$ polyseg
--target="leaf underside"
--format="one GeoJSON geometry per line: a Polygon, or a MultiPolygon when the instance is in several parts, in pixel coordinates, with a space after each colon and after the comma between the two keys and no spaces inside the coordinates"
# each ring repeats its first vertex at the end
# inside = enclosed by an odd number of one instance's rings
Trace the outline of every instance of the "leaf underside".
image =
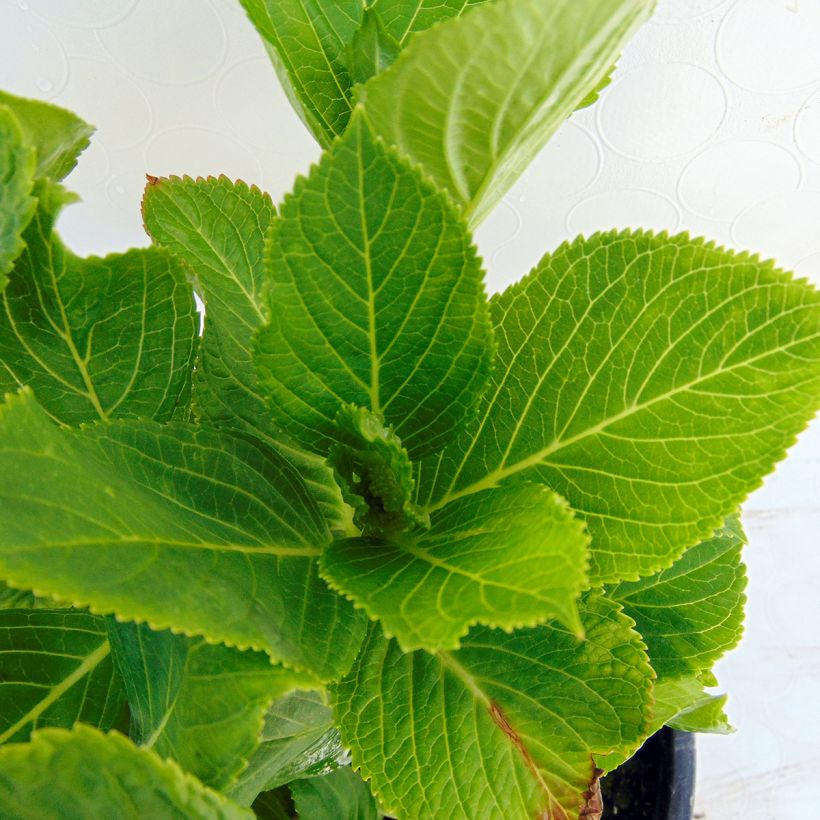
{"type": "Polygon", "coordinates": [[[392,65],[364,86],[359,96],[373,130],[425,169],[439,187],[450,192],[462,205],[472,225],[478,224],[518,177],[548,139],[609,72],[624,43],[649,14],[654,0],[553,0],[498,0],[480,5],[461,19],[448,21],[415,38],[392,65]]]}

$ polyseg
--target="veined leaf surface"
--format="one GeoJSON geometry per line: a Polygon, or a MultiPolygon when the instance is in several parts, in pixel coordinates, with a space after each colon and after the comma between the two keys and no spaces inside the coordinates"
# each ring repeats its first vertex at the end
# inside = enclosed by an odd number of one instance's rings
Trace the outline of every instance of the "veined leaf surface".
{"type": "Polygon", "coordinates": [[[28,394],[10,398],[0,411],[0,499],[14,511],[0,535],[0,576],[16,587],[33,588],[123,619],[148,621],[157,629],[169,628],[238,646],[266,651],[272,658],[328,679],[341,674],[350,664],[363,634],[363,617],[319,580],[315,560],[330,536],[303,482],[286,462],[261,444],[178,423],[162,426],[149,422],[113,422],[76,431],[58,430],[28,394]]]}
{"type": "Polygon", "coordinates": [[[260,792],[273,789],[302,776],[313,776],[343,763],[346,754],[342,746],[338,731],[333,724],[332,712],[327,704],[327,694],[323,691],[300,691],[296,690],[275,701],[267,711],[259,745],[246,770],[242,772],[238,780],[226,793],[242,805],[250,804],[260,792]]]}
{"type": "Polygon", "coordinates": [[[353,84],[346,66],[346,49],[360,25],[365,5],[364,0],[240,0],[251,21],[265,42],[282,84],[296,111],[322,146],[326,147],[345,130],[352,111],[351,93],[353,84]]]}
{"type": "Polygon", "coordinates": [[[22,234],[33,213],[36,202],[31,193],[34,181],[35,153],[25,140],[19,124],[10,109],[2,105],[2,99],[0,95],[0,292],[5,287],[8,272],[24,247],[22,234]]]}
{"type": "Polygon", "coordinates": [[[42,101],[19,97],[0,90],[0,105],[9,109],[14,115],[22,131],[24,141],[34,149],[36,158],[35,176],[39,178],[48,177],[59,182],[75,167],[78,158],[88,145],[94,128],[70,111],[42,101]]]}
{"type": "Polygon", "coordinates": [[[163,761],[154,751],[137,748],[125,737],[115,732],[106,735],[87,726],[79,725],[72,730],[47,729],[36,732],[31,743],[8,745],[0,749],[0,816],[17,820],[43,820],[47,818],[64,818],[69,807],[86,817],[143,820],[147,818],[197,818],[201,820],[253,820],[253,814],[206,787],[171,761],[163,761]]]}
{"type": "Polygon", "coordinates": [[[27,741],[33,730],[45,727],[71,728],[78,720],[106,730],[115,725],[125,701],[120,681],[111,661],[109,644],[103,619],[79,610],[0,610],[0,668],[0,743],[27,741]]]}
{"type": "Polygon", "coordinates": [[[575,602],[586,581],[585,571],[588,539],[583,527],[563,501],[545,487],[537,485],[519,485],[489,490],[455,501],[432,515],[430,529],[399,533],[391,537],[359,537],[336,541],[320,558],[321,573],[332,585],[381,621],[386,636],[396,637],[403,651],[455,649],[471,624],[479,623],[508,629],[534,625],[555,616],[577,634],[582,631],[575,602]]]}
{"type": "Polygon", "coordinates": [[[555,624],[507,633],[482,627],[473,629],[456,652],[431,655],[421,651],[403,655],[396,642],[386,640],[377,624],[372,626],[360,655],[348,676],[335,687],[335,712],[344,742],[351,747],[354,767],[362,769],[383,809],[399,816],[500,820],[577,819],[585,802],[584,794],[596,779],[594,756],[620,750],[633,752],[643,737],[652,675],[639,636],[615,603],[596,596],[589,598],[581,613],[587,639],[582,641],[555,624]]]}
{"type": "Polygon", "coordinates": [[[741,637],[746,583],[745,568],[741,561],[741,551],[746,539],[737,517],[733,516],[709,538],[689,549],[670,567],[652,576],[619,584],[607,590],[607,595],[622,605],[626,613],[632,618],[646,643],[652,665],[660,677],[678,676],[711,669],[715,661],[737,645],[741,637]]]}
{"type": "Polygon", "coordinates": [[[153,630],[144,624],[120,623],[111,618],[109,625],[113,654],[127,690],[132,719],[131,736],[138,745],[154,748],[162,758],[171,758],[210,787],[224,791],[245,768],[258,746],[265,713],[271,703],[294,688],[316,685],[310,677],[272,664],[265,653],[238,650],[221,644],[210,644],[202,639],[153,630]]]}
{"type": "Polygon", "coordinates": [[[393,65],[364,85],[359,98],[376,133],[427,170],[439,187],[448,191],[461,203],[472,226],[489,212],[560,125],[605,78],[625,43],[654,6],[654,0],[498,0],[480,5],[460,19],[448,21],[412,39],[393,65]]]}
{"type": "Polygon", "coordinates": [[[670,565],[686,548],[709,536],[774,466],[820,405],[820,293],[764,261],[683,236],[612,232],[566,244],[543,259],[529,276],[492,300],[491,308],[499,349],[491,384],[478,411],[479,421],[437,457],[423,463],[418,485],[430,493],[418,502],[436,510],[452,500],[510,480],[541,481],[563,496],[587,523],[591,535],[592,581],[632,579],[670,565]]]}
{"type": "Polygon", "coordinates": [[[72,197],[57,185],[41,181],[35,190],[41,201],[24,235],[26,247],[18,259],[0,299],[0,394],[28,385],[34,389],[42,405],[53,419],[68,426],[99,419],[144,417],[169,420],[189,390],[198,323],[193,297],[182,268],[166,251],[149,248],[98,258],[81,259],[65,248],[53,230],[58,209],[72,197]]]}
{"type": "Polygon", "coordinates": [[[341,403],[353,403],[381,415],[392,425],[412,458],[442,446],[474,411],[478,395],[486,383],[493,350],[480,263],[467,231],[449,200],[384,144],[376,140],[358,117],[306,180],[301,178],[283,205],[270,233],[268,307],[271,322],[257,334],[255,359],[261,383],[279,423],[307,448],[325,454],[334,441],[334,420],[341,403]]]}
{"type": "Polygon", "coordinates": [[[373,0],[370,6],[377,14],[386,30],[399,44],[405,45],[412,36],[428,29],[437,23],[459,16],[475,7],[490,1],[488,0],[373,0]]]}
{"type": "Polygon", "coordinates": [[[153,239],[183,259],[194,274],[206,308],[205,329],[194,376],[194,406],[197,416],[212,424],[248,433],[274,448],[295,467],[320,505],[331,528],[342,532],[348,529],[350,516],[324,459],[295,447],[276,426],[257,385],[251,354],[253,333],[265,322],[261,292],[265,280],[264,243],[275,210],[269,197],[257,188],[223,178],[196,179],[173,177],[153,180],[146,189],[143,205],[144,222],[153,239]]]}

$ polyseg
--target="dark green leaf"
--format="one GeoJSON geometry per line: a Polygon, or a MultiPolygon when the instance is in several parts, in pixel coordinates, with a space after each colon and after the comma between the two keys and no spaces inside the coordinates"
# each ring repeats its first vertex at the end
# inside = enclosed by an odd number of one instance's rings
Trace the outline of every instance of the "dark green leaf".
{"type": "Polygon", "coordinates": [[[26,741],[33,730],[44,727],[69,728],[79,721],[92,724],[106,730],[112,727],[118,718],[125,700],[120,681],[111,660],[104,619],[76,610],[38,610],[0,610],[0,743],[26,741]]]}

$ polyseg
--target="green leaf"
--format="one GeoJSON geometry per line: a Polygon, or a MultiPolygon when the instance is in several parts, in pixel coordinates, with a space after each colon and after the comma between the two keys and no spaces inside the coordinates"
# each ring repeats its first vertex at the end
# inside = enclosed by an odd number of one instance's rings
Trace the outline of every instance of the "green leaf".
{"type": "Polygon", "coordinates": [[[671,727],[682,731],[721,734],[729,734],[735,731],[730,724],[724,711],[724,707],[727,699],[727,695],[710,695],[703,693],[698,698],[688,699],[686,707],[680,710],[667,722],[671,727]]]}
{"type": "Polygon", "coordinates": [[[42,101],[18,97],[0,90],[0,105],[12,111],[22,130],[26,143],[34,148],[36,156],[36,178],[49,177],[55,180],[61,180],[75,167],[79,155],[88,147],[91,136],[95,129],[70,111],[42,101]]]}
{"type": "Polygon", "coordinates": [[[737,516],[732,516],[711,537],[686,551],[670,568],[635,582],[625,582],[608,589],[607,595],[622,605],[626,614],[633,618],[647,646],[651,664],[658,675],[650,733],[667,724],[690,731],[728,732],[732,730],[723,711],[725,696],[707,694],[704,690],[703,673],[709,674],[713,663],[738,644],[742,633],[746,579],[744,566],[741,562],[741,551],[746,539],[737,516]]]}
{"type": "Polygon", "coordinates": [[[369,8],[376,13],[382,25],[389,35],[403,46],[414,35],[426,30],[435,24],[459,16],[473,8],[489,1],[487,0],[373,0],[369,8]]]}
{"type": "Polygon", "coordinates": [[[362,778],[349,767],[345,766],[324,776],[294,781],[290,786],[296,808],[301,818],[344,818],[344,820],[381,820],[382,816],[378,810],[374,800],[362,778]]]}
{"type": "Polygon", "coordinates": [[[403,651],[456,649],[471,624],[479,623],[506,629],[533,625],[555,616],[577,634],[582,632],[575,601],[584,585],[588,537],[563,500],[541,485],[520,485],[489,490],[454,502],[432,516],[430,529],[397,534],[389,538],[363,537],[337,541],[320,557],[321,572],[333,587],[348,595],[372,617],[380,620],[387,637],[396,637],[403,651]]]}
{"type": "Polygon", "coordinates": [[[70,196],[57,185],[42,183],[36,189],[41,202],[23,237],[27,246],[19,258],[0,299],[0,395],[27,384],[34,389],[42,405],[55,420],[70,426],[97,419],[151,417],[161,420],[169,419],[186,395],[190,381],[198,324],[193,297],[181,266],[164,250],[140,249],[101,258],[79,258],[66,249],[53,231],[56,214],[70,196]]]}
{"type": "Polygon", "coordinates": [[[307,448],[325,454],[334,441],[334,419],[341,403],[354,403],[385,417],[413,458],[441,447],[473,414],[477,397],[486,382],[493,350],[480,264],[465,228],[448,199],[373,136],[358,117],[343,138],[335,143],[307,179],[298,179],[294,193],[287,198],[270,234],[268,308],[271,322],[257,334],[256,363],[262,387],[269,397],[271,410],[284,428],[307,448]]]}
{"type": "Polygon", "coordinates": [[[124,695],[119,678],[113,667],[104,621],[88,613],[72,610],[5,610],[0,613],[0,654],[3,658],[0,676],[0,743],[26,741],[33,730],[43,727],[70,727],[79,721],[92,724],[106,730],[115,725],[124,704],[124,695]]]}
{"type": "Polygon", "coordinates": [[[384,426],[382,417],[356,405],[343,405],[335,418],[335,432],[339,442],[330,449],[328,463],[333,467],[345,500],[354,508],[354,524],[366,534],[387,534],[417,525],[429,526],[429,518],[420,512],[412,501],[414,487],[413,468],[406,450],[392,429],[384,426]]]}
{"type": "Polygon", "coordinates": [[[138,820],[146,818],[198,818],[202,820],[252,820],[253,813],[234,804],[221,795],[207,788],[170,761],[162,761],[153,751],[137,748],[124,737],[115,732],[105,735],[89,727],[78,725],[74,730],[48,729],[36,732],[31,743],[7,745],[0,750],[0,815],[11,820],[62,820],[68,816],[138,820]]]}
{"type": "Polygon", "coordinates": [[[326,693],[318,691],[295,691],[273,702],[267,713],[258,748],[238,780],[227,792],[234,800],[243,805],[251,802],[260,791],[273,789],[298,777],[324,774],[346,761],[338,731],[333,724],[331,711],[326,702],[326,693]]]}
{"type": "Polygon", "coordinates": [[[22,590],[13,588],[8,586],[4,583],[0,581],[0,611],[14,609],[33,609],[38,599],[30,590],[22,590]]]}
{"type": "Polygon", "coordinates": [[[173,758],[184,769],[212,788],[224,790],[246,766],[259,745],[259,738],[265,714],[272,701],[294,688],[316,685],[308,676],[271,665],[268,655],[250,651],[243,652],[220,644],[209,644],[202,639],[153,630],[143,624],[119,623],[110,617],[109,630],[115,661],[124,681],[132,715],[131,736],[138,744],[154,748],[163,758],[173,758]]]}
{"type": "Polygon", "coordinates": [[[260,292],[266,275],[263,254],[266,233],[276,212],[268,196],[255,188],[223,178],[196,179],[172,177],[165,179],[151,178],[143,202],[144,224],[154,240],[179,256],[193,272],[206,307],[205,328],[194,378],[194,403],[197,416],[203,421],[252,435],[277,450],[292,464],[307,484],[333,530],[348,531],[350,515],[323,459],[296,448],[274,425],[272,417],[259,390],[251,356],[252,336],[265,320],[260,292]]]}
{"type": "Polygon", "coordinates": [[[426,169],[439,187],[448,191],[461,203],[472,226],[480,222],[504,194],[554,132],[605,77],[624,44],[650,13],[654,0],[501,0],[480,5],[461,18],[447,21],[412,39],[392,66],[365,85],[358,96],[376,133],[426,169]]]}
{"type": "Polygon", "coordinates": [[[253,803],[252,808],[255,815],[260,820],[292,820],[296,815],[289,789],[285,786],[278,789],[267,791],[259,795],[253,803]]]}
{"type": "Polygon", "coordinates": [[[2,96],[0,96],[0,292],[5,287],[8,273],[24,247],[22,234],[34,211],[35,199],[30,195],[34,181],[35,154],[26,142],[18,122],[10,110],[2,105],[2,96]]]}
{"type": "Polygon", "coordinates": [[[417,500],[435,510],[452,500],[507,481],[541,481],[565,497],[587,524],[592,536],[592,581],[633,579],[669,565],[684,549],[709,536],[781,458],[820,404],[820,294],[764,261],[683,236],[612,232],[574,241],[545,257],[530,275],[490,302],[499,348],[493,378],[477,416],[482,419],[441,454],[423,464],[417,486],[427,488],[428,497],[417,500]]]}
{"type": "Polygon", "coordinates": [[[345,671],[355,655],[363,632],[363,618],[318,579],[315,559],[330,537],[303,483],[289,465],[264,445],[180,423],[122,422],[96,425],[79,431],[57,430],[28,394],[11,398],[0,410],[0,499],[14,512],[0,533],[0,573],[12,586],[33,588],[123,619],[147,621],[156,629],[170,628],[236,646],[266,651],[273,659],[329,679],[345,671]]]}
{"type": "Polygon", "coordinates": [[[615,603],[593,595],[581,612],[587,640],[579,642],[573,634],[554,624],[508,633],[481,627],[473,629],[456,652],[429,655],[421,651],[404,655],[395,641],[386,641],[377,625],[372,627],[353,670],[335,688],[335,711],[344,742],[351,747],[354,767],[360,768],[383,808],[395,816],[528,820],[533,817],[578,817],[587,790],[596,779],[595,756],[621,750],[632,752],[643,739],[652,675],[639,636],[615,603]]]}
{"type": "Polygon", "coordinates": [[[242,5],[265,43],[283,86],[297,112],[321,145],[326,147],[345,130],[352,110],[352,82],[346,66],[346,49],[361,24],[365,3],[361,0],[241,0],[242,5]]]}
{"type": "Polygon", "coordinates": [[[745,568],[741,561],[741,551],[746,539],[737,517],[733,516],[709,538],[688,550],[670,567],[652,576],[633,582],[624,582],[609,589],[607,595],[622,605],[626,614],[635,620],[637,628],[646,643],[652,665],[660,678],[678,676],[711,669],[715,661],[737,645],[741,637],[746,583],[745,568]]]}
{"type": "Polygon", "coordinates": [[[385,29],[378,14],[371,8],[366,8],[360,28],[356,30],[347,48],[346,57],[348,71],[353,83],[364,83],[390,65],[400,53],[400,45],[385,29]]]}

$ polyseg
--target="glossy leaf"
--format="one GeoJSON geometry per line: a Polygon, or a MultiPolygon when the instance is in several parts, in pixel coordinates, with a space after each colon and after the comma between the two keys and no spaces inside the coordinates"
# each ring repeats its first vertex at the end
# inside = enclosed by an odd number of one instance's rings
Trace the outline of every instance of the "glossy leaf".
{"type": "Polygon", "coordinates": [[[166,252],[155,249],[140,249],[101,258],[79,258],[65,248],[53,230],[57,212],[72,197],[56,185],[41,183],[36,190],[41,202],[24,235],[26,245],[0,298],[0,394],[28,384],[53,419],[68,426],[99,419],[144,417],[168,420],[188,394],[198,325],[192,293],[181,266],[166,252]]]}
{"type": "Polygon", "coordinates": [[[100,424],[78,432],[57,430],[28,394],[10,398],[0,412],[0,499],[16,512],[0,532],[0,574],[14,586],[33,588],[125,619],[149,621],[156,629],[169,628],[217,641],[265,651],[273,658],[329,679],[343,672],[352,660],[363,632],[362,618],[318,578],[315,559],[330,537],[303,483],[289,465],[263,445],[179,423],[162,426],[147,422],[100,424]]]}
{"type": "Polygon", "coordinates": [[[140,745],[154,748],[161,757],[173,759],[208,786],[223,790],[243,771],[257,748],[265,713],[272,701],[296,687],[315,685],[309,677],[271,664],[267,655],[257,652],[241,651],[219,644],[210,644],[202,639],[153,630],[144,624],[118,623],[112,618],[108,623],[115,660],[126,687],[132,716],[131,737],[140,745]]]}
{"type": "Polygon", "coordinates": [[[581,612],[587,640],[583,641],[554,624],[508,633],[481,627],[473,629],[456,652],[429,655],[421,651],[403,655],[395,641],[386,641],[377,626],[372,627],[353,670],[335,689],[335,711],[344,742],[351,746],[353,763],[368,780],[381,806],[395,816],[528,820],[533,817],[577,819],[585,801],[584,794],[596,779],[595,756],[619,750],[633,752],[643,738],[652,674],[638,634],[613,602],[593,596],[581,612]]]}
{"type": "Polygon", "coordinates": [[[577,634],[583,634],[575,602],[586,581],[585,572],[588,537],[565,503],[542,485],[521,485],[489,490],[458,500],[432,515],[430,529],[395,534],[391,537],[361,537],[336,541],[320,559],[322,573],[332,586],[350,597],[372,617],[380,620],[386,636],[396,637],[403,651],[456,649],[471,624],[479,623],[507,629],[532,625],[556,616],[577,634]]]}
{"type": "Polygon", "coordinates": [[[354,33],[346,50],[347,69],[353,83],[363,83],[382,71],[394,61],[400,52],[400,45],[385,29],[378,13],[371,7],[365,9],[361,25],[354,33]]]}
{"type": "Polygon", "coordinates": [[[326,702],[326,693],[318,691],[295,691],[275,701],[268,710],[258,746],[247,767],[227,793],[235,800],[243,805],[251,802],[261,791],[274,789],[299,777],[323,774],[346,762],[338,731],[333,724],[331,711],[326,702]]]}
{"type": "Polygon", "coordinates": [[[395,63],[368,83],[359,94],[369,121],[376,133],[426,169],[439,187],[448,191],[459,201],[473,226],[490,211],[561,124],[604,79],[628,38],[647,17],[654,0],[498,0],[482,4],[458,19],[448,21],[412,39],[395,63]]]}
{"type": "Polygon", "coordinates": [[[0,614],[0,743],[27,741],[33,730],[45,727],[71,728],[78,720],[108,730],[117,721],[125,701],[120,680],[113,667],[104,620],[79,610],[33,610],[3,610],[0,614]]]}
{"type": "Polygon", "coordinates": [[[255,358],[261,384],[276,418],[303,446],[325,454],[334,441],[334,419],[341,403],[354,403],[384,417],[413,458],[441,447],[472,415],[489,371],[492,345],[480,264],[465,227],[447,199],[393,152],[373,137],[358,118],[307,178],[298,180],[293,194],[287,198],[270,234],[268,305],[271,323],[258,333],[255,358]]]}
{"type": "Polygon", "coordinates": [[[382,816],[378,810],[374,800],[362,778],[347,765],[323,776],[293,781],[290,786],[296,808],[301,818],[344,818],[344,820],[381,820],[382,816]]]}
{"type": "Polygon", "coordinates": [[[130,820],[194,817],[204,820],[252,820],[253,814],[207,788],[172,762],[163,760],[153,751],[137,748],[126,738],[116,733],[105,735],[89,727],[79,725],[73,730],[47,729],[37,732],[29,744],[10,744],[0,749],[0,816],[17,820],[62,820],[70,807],[76,816],[130,820]]]}
{"type": "Polygon", "coordinates": [[[779,461],[820,404],[820,295],[810,286],[756,258],[730,252],[688,237],[614,232],[568,243],[544,258],[529,276],[491,301],[499,348],[492,383],[479,410],[479,420],[440,456],[424,463],[418,483],[430,494],[418,500],[433,510],[453,500],[509,480],[541,481],[564,497],[586,522],[592,537],[592,579],[600,581],[634,578],[667,566],[688,547],[707,537],[779,461]]]}
{"type": "Polygon", "coordinates": [[[205,328],[194,378],[194,403],[197,416],[208,423],[246,433],[262,440],[286,458],[304,479],[332,528],[344,532],[350,528],[350,516],[324,460],[293,445],[276,426],[258,387],[251,355],[253,333],[265,322],[261,292],[266,274],[263,255],[266,233],[276,212],[269,198],[255,187],[223,178],[196,179],[172,177],[163,179],[153,178],[146,189],[143,205],[144,224],[154,240],[180,256],[193,272],[206,307],[205,328]]]}

